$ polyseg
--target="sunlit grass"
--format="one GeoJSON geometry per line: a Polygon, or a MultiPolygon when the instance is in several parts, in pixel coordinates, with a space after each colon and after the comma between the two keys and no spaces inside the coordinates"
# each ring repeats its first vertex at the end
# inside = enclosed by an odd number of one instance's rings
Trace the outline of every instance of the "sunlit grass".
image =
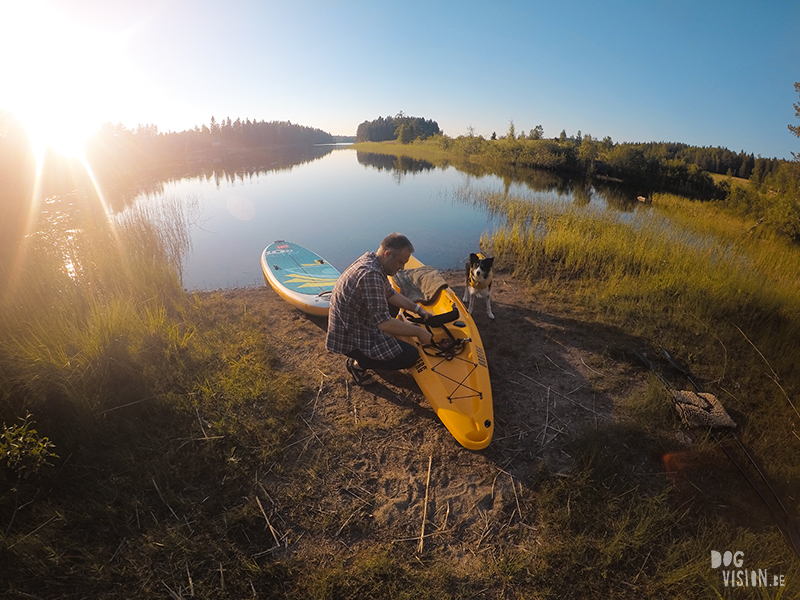
{"type": "MultiPolygon", "coordinates": [[[[668,349],[685,360],[708,390],[715,393],[738,422],[741,436],[780,483],[800,481],[797,397],[800,381],[796,366],[800,360],[800,269],[800,248],[781,239],[753,235],[750,224],[720,211],[715,205],[656,193],[652,208],[643,206],[630,215],[554,203],[534,203],[522,198],[462,191],[462,200],[508,218],[505,226],[481,239],[482,247],[495,255],[497,268],[511,270],[530,284],[534,297],[544,305],[570,303],[586,318],[612,324],[641,338],[648,347],[668,349]]],[[[681,538],[657,542],[659,535],[645,534],[645,542],[659,548],[656,571],[650,570],[653,583],[688,595],[715,588],[723,595],[722,583],[695,559],[720,544],[732,544],[767,564],[778,559],[782,541],[776,529],[767,536],[731,527],[732,523],[716,516],[712,506],[723,507],[730,499],[713,500],[714,494],[729,496],[729,480],[703,489],[710,502],[702,517],[688,520],[696,525],[681,538]]],[[[639,439],[628,448],[660,438],[675,419],[668,411],[670,400],[659,382],[648,401],[633,398],[625,410],[639,439]]],[[[607,458],[590,464],[630,464],[619,456],[620,434],[594,447],[607,458]]],[[[659,513],[644,507],[634,521],[643,525],[659,513]]],[[[612,549],[620,538],[612,536],[599,551],[600,558],[612,549]]],[[[797,514],[798,498],[789,496],[790,512],[797,514]]],[[[635,494],[641,503],[656,502],[654,496],[635,494]]],[[[586,558],[562,558],[564,562],[586,563],[586,558]]],[[[612,506],[610,498],[590,504],[612,506]]],[[[619,532],[628,540],[633,534],[619,532]]]]}
{"type": "Polygon", "coordinates": [[[712,204],[692,202],[672,196],[655,195],[652,209],[644,208],[630,215],[552,204],[533,203],[520,199],[470,194],[463,201],[482,204],[495,213],[508,213],[507,225],[482,239],[482,246],[495,254],[497,267],[511,270],[529,282],[539,298],[568,296],[574,305],[589,311],[599,320],[609,322],[683,357],[724,397],[727,408],[738,416],[745,436],[758,446],[769,448],[774,440],[782,439],[779,449],[770,448],[775,470],[791,471],[795,482],[800,476],[796,467],[790,467],[791,448],[800,441],[792,432],[800,423],[794,399],[800,386],[796,365],[800,360],[797,342],[800,332],[800,249],[778,239],[757,238],[748,233],[748,224],[719,213],[712,204]]]}
{"type": "MultiPolygon", "coordinates": [[[[800,275],[795,267],[800,261],[800,249],[778,240],[767,240],[750,237],[742,223],[718,214],[708,205],[680,200],[674,197],[655,195],[654,210],[641,210],[629,215],[550,203],[534,203],[497,194],[481,195],[473,192],[467,200],[485,205],[494,214],[508,214],[507,224],[483,240],[483,244],[492,249],[500,266],[511,269],[544,287],[572,281],[576,300],[629,317],[668,313],[681,320],[687,316],[707,324],[733,323],[747,331],[780,324],[784,331],[778,333],[787,344],[797,332],[800,303],[800,275]]],[[[772,339],[778,349],[782,342],[772,339]]]]}
{"type": "Polygon", "coordinates": [[[360,142],[353,145],[354,149],[361,152],[370,152],[378,154],[391,154],[397,156],[404,156],[418,160],[426,160],[438,166],[445,166],[456,158],[453,153],[434,145],[421,143],[401,144],[398,142],[360,142]]]}
{"type": "MultiPolygon", "coordinates": [[[[55,403],[62,409],[96,414],[130,402],[172,392],[177,377],[182,386],[228,390],[230,398],[262,396],[274,381],[263,351],[252,356],[237,349],[232,337],[214,334],[219,323],[231,317],[208,319],[204,314],[210,307],[196,304],[182,288],[180,274],[182,260],[189,247],[188,226],[196,200],[187,202],[172,198],[157,206],[132,207],[112,220],[77,208],[53,211],[25,241],[17,258],[24,268],[14,270],[12,282],[0,294],[0,358],[3,367],[0,371],[0,413],[6,420],[29,411],[46,411],[55,403]],[[206,325],[207,333],[198,334],[198,320],[206,325]],[[205,373],[199,367],[207,363],[214,365],[205,373]],[[238,352],[236,358],[224,359],[229,352],[238,352]]],[[[260,347],[251,330],[245,343],[260,347]]]]}

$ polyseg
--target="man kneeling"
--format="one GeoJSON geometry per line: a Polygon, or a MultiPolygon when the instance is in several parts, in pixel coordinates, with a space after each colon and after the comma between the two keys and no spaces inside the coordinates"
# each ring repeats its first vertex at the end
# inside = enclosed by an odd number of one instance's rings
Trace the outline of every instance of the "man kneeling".
{"type": "Polygon", "coordinates": [[[419,305],[394,290],[388,278],[403,268],[414,251],[414,247],[406,236],[393,232],[382,241],[377,252],[367,252],[354,262],[338,279],[331,296],[326,347],[329,351],[347,356],[346,368],[358,384],[366,384],[371,378],[370,369],[397,370],[413,367],[419,356],[416,346],[397,338],[401,336],[415,336],[424,345],[430,343],[432,337],[430,331],[416,325],[393,318],[389,305],[401,309],[413,311],[425,319],[432,315],[419,305]]]}

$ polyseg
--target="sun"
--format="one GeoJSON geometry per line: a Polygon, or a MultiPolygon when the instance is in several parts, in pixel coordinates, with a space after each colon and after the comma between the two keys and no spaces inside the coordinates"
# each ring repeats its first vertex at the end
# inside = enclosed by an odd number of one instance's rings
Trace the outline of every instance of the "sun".
{"type": "Polygon", "coordinates": [[[0,56],[4,64],[2,108],[9,109],[25,127],[38,159],[48,147],[62,154],[81,157],[88,138],[100,127],[103,116],[120,96],[122,83],[124,36],[106,34],[70,20],[52,5],[39,0],[6,3],[3,9],[6,26],[0,40],[0,56]]]}

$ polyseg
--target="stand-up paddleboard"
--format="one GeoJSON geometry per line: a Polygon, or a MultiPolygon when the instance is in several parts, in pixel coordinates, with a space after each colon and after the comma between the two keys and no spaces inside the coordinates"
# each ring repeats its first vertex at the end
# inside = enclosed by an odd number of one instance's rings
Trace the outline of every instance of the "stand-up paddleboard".
{"type": "MultiPolygon", "coordinates": [[[[443,326],[430,327],[434,342],[450,350],[443,351],[436,347],[423,346],[415,337],[404,337],[403,340],[418,346],[420,355],[411,373],[439,418],[459,443],[470,450],[479,450],[487,447],[492,438],[494,428],[492,394],[487,361],[480,335],[472,317],[453,290],[447,286],[428,304],[423,304],[424,308],[435,315],[453,314],[443,326]]],[[[404,268],[408,270],[423,266],[419,260],[412,256],[404,268]]],[[[400,287],[395,279],[390,278],[396,290],[400,291],[400,287]]],[[[401,310],[398,319],[406,318],[401,310]]]]}
{"type": "Polygon", "coordinates": [[[262,252],[261,263],[264,279],[286,302],[307,313],[317,316],[328,316],[330,296],[336,281],[340,275],[338,270],[317,254],[297,244],[280,240],[272,243],[262,252]]]}

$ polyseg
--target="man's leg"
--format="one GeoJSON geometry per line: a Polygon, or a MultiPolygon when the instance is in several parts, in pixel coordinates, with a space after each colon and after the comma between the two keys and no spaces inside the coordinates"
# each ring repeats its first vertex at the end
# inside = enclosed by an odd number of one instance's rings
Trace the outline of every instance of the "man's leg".
{"type": "Polygon", "coordinates": [[[397,340],[401,346],[402,351],[398,356],[386,361],[372,359],[364,355],[361,351],[356,349],[345,355],[355,360],[362,369],[375,369],[392,371],[411,368],[416,362],[419,356],[419,352],[415,346],[402,340],[397,340]]]}

